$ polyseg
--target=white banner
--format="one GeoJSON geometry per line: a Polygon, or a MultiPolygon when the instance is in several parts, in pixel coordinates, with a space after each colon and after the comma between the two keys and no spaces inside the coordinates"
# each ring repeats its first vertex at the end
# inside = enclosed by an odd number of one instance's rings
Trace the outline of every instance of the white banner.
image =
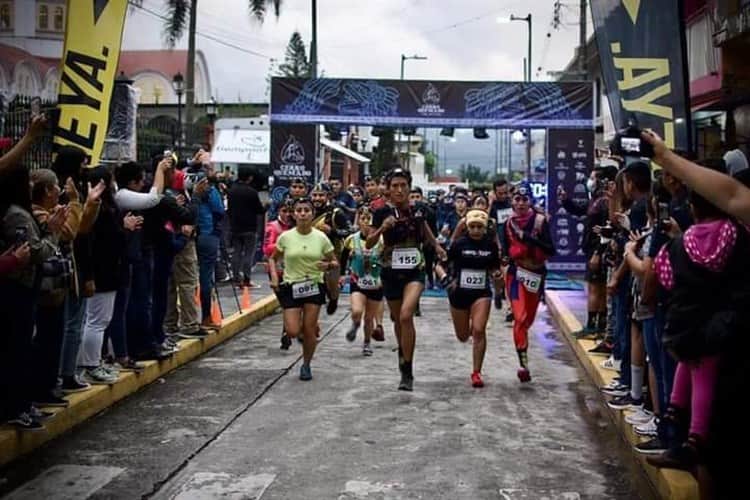
{"type": "Polygon", "coordinates": [[[270,164],[270,130],[252,130],[235,128],[237,129],[221,129],[216,131],[217,135],[211,155],[212,161],[218,163],[261,164],[270,164]]]}

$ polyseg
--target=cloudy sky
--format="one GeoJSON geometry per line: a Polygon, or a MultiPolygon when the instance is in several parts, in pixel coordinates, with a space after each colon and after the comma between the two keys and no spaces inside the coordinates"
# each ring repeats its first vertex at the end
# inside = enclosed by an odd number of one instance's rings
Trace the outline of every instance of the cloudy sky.
{"type": "MultiPolygon", "coordinates": [[[[406,78],[423,79],[496,80],[521,80],[527,47],[527,27],[522,21],[499,25],[495,19],[500,16],[533,14],[533,66],[536,79],[548,79],[546,71],[562,69],[572,56],[578,41],[578,1],[562,0],[561,25],[557,30],[551,28],[555,0],[318,0],[318,44],[320,69],[328,76],[349,77],[399,78],[401,53],[427,56],[427,61],[406,61],[406,78]]],[[[299,30],[308,47],[311,36],[311,0],[283,0],[281,16],[277,19],[271,13],[263,24],[251,19],[247,11],[247,0],[198,0],[198,31],[197,46],[207,57],[214,95],[221,101],[265,101],[266,84],[265,78],[274,60],[282,61],[288,40],[294,30],[299,30]],[[236,46],[232,48],[215,40],[236,46]]],[[[162,21],[153,14],[131,6],[128,15],[124,40],[125,50],[163,48],[162,21]]],[[[156,13],[165,13],[166,0],[142,0],[143,7],[156,13]]],[[[187,47],[185,38],[179,46],[187,47]]]]}

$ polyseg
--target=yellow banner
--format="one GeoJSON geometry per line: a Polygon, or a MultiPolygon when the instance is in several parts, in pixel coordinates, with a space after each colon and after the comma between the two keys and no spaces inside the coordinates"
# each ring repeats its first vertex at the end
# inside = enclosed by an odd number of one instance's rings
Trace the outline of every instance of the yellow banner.
{"type": "Polygon", "coordinates": [[[128,0],[68,0],[66,30],[63,56],[61,61],[58,106],[60,114],[53,142],[58,145],[74,145],[83,149],[91,158],[90,165],[97,166],[101,155],[108,126],[110,104],[119,58],[122,35],[128,0]]]}

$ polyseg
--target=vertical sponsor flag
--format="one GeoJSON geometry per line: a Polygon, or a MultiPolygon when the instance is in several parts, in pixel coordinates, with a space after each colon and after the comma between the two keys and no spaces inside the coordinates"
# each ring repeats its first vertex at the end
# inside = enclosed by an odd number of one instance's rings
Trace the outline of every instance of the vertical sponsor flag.
{"type": "Polygon", "coordinates": [[[636,117],[640,128],[652,128],[663,137],[669,147],[691,150],[689,91],[684,30],[680,0],[592,0],[591,6],[602,70],[610,106],[616,128],[623,128],[632,114],[636,117]]]}
{"type": "Polygon", "coordinates": [[[113,91],[128,0],[69,0],[67,4],[67,19],[64,49],[61,64],[58,102],[59,114],[54,139],[55,145],[74,145],[83,149],[91,158],[90,165],[97,165],[101,155],[108,126],[110,102],[113,91]]]}
{"type": "Polygon", "coordinates": [[[551,258],[548,267],[556,271],[583,271],[585,267],[585,257],[582,249],[583,243],[584,218],[569,213],[558,203],[557,196],[558,187],[562,186],[572,201],[579,206],[586,206],[589,200],[586,185],[586,181],[593,167],[594,155],[594,130],[572,129],[549,129],[548,134],[548,178],[547,187],[548,201],[547,210],[551,214],[550,225],[551,235],[558,254],[551,258]]]}

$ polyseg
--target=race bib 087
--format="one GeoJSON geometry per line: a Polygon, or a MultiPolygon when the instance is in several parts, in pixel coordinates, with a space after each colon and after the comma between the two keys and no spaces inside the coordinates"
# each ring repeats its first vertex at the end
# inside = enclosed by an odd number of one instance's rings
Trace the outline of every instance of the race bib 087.
{"type": "Polygon", "coordinates": [[[420,254],[418,248],[394,248],[392,254],[392,269],[398,269],[407,270],[416,268],[420,263],[420,254]]]}
{"type": "Polygon", "coordinates": [[[317,295],[319,292],[319,288],[317,284],[311,280],[299,282],[292,284],[292,293],[293,299],[298,299],[305,298],[317,295]]]}

